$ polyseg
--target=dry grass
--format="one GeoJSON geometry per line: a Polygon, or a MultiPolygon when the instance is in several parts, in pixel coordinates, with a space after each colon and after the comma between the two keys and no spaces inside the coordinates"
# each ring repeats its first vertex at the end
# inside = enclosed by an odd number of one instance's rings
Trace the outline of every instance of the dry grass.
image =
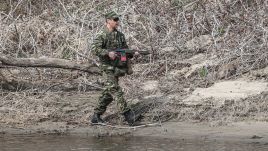
{"type": "MultiPolygon", "coordinates": [[[[158,80],[161,86],[158,91],[150,92],[151,96],[160,92],[165,95],[178,94],[182,98],[191,92],[184,89],[188,88],[192,90],[196,87],[207,87],[219,79],[216,74],[226,65],[235,63],[235,72],[223,78],[234,78],[254,69],[266,67],[268,63],[267,41],[268,17],[268,4],[266,0],[219,0],[215,1],[207,0],[148,0],[144,1],[136,0],[99,1],[73,0],[58,0],[54,1],[34,0],[7,0],[0,4],[0,52],[9,55],[16,57],[50,57],[63,58],[82,63],[88,61],[79,54],[85,55],[92,59],[96,59],[91,55],[90,46],[95,36],[101,29],[104,23],[103,14],[113,9],[121,14],[121,29],[125,34],[130,47],[152,52],[152,56],[136,59],[135,75],[123,77],[122,84],[129,100],[149,94],[142,92],[141,83],[147,80],[158,80]],[[200,53],[204,54],[204,60],[216,59],[218,63],[205,65],[202,72],[197,71],[186,79],[183,75],[170,76],[170,73],[191,66],[192,61],[185,64],[181,62],[200,53]],[[189,47],[187,42],[206,34],[212,40],[206,45],[201,47],[197,46],[189,47]]],[[[1,102],[4,102],[6,97],[25,96],[20,92],[33,94],[37,91],[43,92],[55,83],[73,83],[69,81],[76,80],[77,87],[76,91],[87,91],[86,85],[95,85],[102,82],[96,82],[101,77],[94,77],[85,73],[72,72],[56,69],[35,69],[8,68],[1,69],[2,81],[10,79],[10,74],[13,79],[20,79],[35,84],[35,82],[46,84],[15,93],[3,94],[1,102]],[[68,81],[63,79],[73,79],[68,81]]],[[[165,104],[171,103],[166,101],[163,106],[159,107],[161,113],[169,110],[170,114],[183,115],[194,110],[194,115],[190,115],[189,119],[211,120],[219,118],[211,117],[212,113],[216,116],[224,112],[231,114],[230,110],[234,113],[231,117],[236,114],[235,110],[227,109],[199,108],[191,108],[183,110],[165,104]]],[[[26,95],[28,104],[34,104],[35,100],[31,95],[26,95]]],[[[62,89],[48,89],[52,91],[62,93],[62,89]]],[[[20,107],[12,105],[15,109],[20,107]]],[[[29,117],[33,115],[29,112],[29,117]]]]}

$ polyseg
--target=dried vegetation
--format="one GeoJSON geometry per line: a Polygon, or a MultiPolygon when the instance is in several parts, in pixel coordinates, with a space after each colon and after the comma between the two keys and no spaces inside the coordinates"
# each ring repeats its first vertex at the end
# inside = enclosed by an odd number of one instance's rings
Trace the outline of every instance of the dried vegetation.
{"type": "MultiPolygon", "coordinates": [[[[104,24],[103,14],[113,9],[121,14],[121,30],[125,33],[129,46],[137,49],[150,51],[152,55],[135,60],[134,74],[123,78],[121,83],[126,93],[126,97],[134,103],[146,96],[153,100],[159,96],[166,96],[166,100],[160,104],[155,105],[146,115],[145,120],[165,120],[176,117],[184,120],[215,121],[225,118],[241,117],[243,111],[245,116],[256,110],[263,113],[267,109],[262,110],[258,107],[253,109],[244,103],[259,105],[249,100],[243,103],[215,109],[208,105],[189,107],[179,103],[183,98],[197,87],[207,87],[219,80],[230,79],[243,76],[251,71],[266,67],[268,63],[268,2],[264,0],[150,0],[143,1],[139,0],[105,0],[101,1],[97,0],[88,1],[82,0],[4,0],[0,3],[0,54],[17,58],[40,57],[67,59],[79,63],[87,63],[89,59],[97,59],[91,55],[90,46],[95,35],[100,31],[104,24]],[[147,91],[142,90],[144,81],[157,81],[157,87],[147,91]]],[[[78,71],[47,68],[21,68],[1,66],[0,76],[2,87],[2,96],[0,102],[0,110],[5,116],[0,116],[0,123],[22,123],[44,121],[48,120],[61,121],[85,122],[92,111],[92,101],[82,103],[75,106],[75,102],[69,101],[63,105],[58,105],[71,94],[78,96],[74,100],[78,100],[79,96],[92,94],[91,91],[101,89],[101,77],[78,71]],[[74,107],[62,112],[64,106],[74,107]]],[[[265,105],[267,97],[259,97],[265,105]]],[[[261,78],[267,81],[267,75],[254,78],[261,78]]],[[[114,111],[109,109],[108,113],[114,111]]]]}

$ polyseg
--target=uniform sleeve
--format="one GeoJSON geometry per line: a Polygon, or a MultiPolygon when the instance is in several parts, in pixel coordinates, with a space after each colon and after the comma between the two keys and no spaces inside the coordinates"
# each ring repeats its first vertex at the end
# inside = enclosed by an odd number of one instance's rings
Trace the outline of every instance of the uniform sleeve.
{"type": "MultiPolygon", "coordinates": [[[[121,34],[122,39],[121,37],[122,41],[122,48],[127,49],[129,48],[126,41],[125,37],[123,33],[121,33],[122,35],[121,34]]],[[[128,54],[128,58],[133,58],[133,54],[128,54]]]]}
{"type": "MultiPolygon", "coordinates": [[[[124,34],[121,36],[123,37],[122,40],[122,44],[123,48],[128,49],[129,48],[126,41],[124,34]]],[[[133,54],[128,54],[128,58],[133,58],[133,54]]]]}
{"type": "Polygon", "coordinates": [[[108,54],[108,50],[107,49],[103,49],[104,38],[102,34],[98,34],[94,40],[93,41],[92,47],[91,47],[93,54],[99,57],[102,57],[108,54]]]}
{"type": "Polygon", "coordinates": [[[124,34],[122,34],[122,48],[128,49],[129,48],[126,41],[124,34]]]}

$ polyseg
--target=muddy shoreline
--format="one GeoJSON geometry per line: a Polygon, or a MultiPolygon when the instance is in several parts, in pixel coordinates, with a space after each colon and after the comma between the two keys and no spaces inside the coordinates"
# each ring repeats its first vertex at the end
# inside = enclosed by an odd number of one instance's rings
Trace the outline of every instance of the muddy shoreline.
{"type": "Polygon", "coordinates": [[[128,100],[129,104],[134,104],[138,102],[142,102],[150,108],[150,111],[144,113],[141,123],[154,123],[161,120],[160,126],[156,125],[137,127],[130,127],[125,123],[117,112],[116,103],[112,102],[107,111],[103,117],[107,122],[112,123],[113,127],[105,126],[93,126],[89,124],[90,118],[100,92],[90,92],[88,93],[64,93],[63,95],[55,94],[48,94],[42,97],[30,96],[25,97],[22,95],[16,95],[8,94],[5,98],[11,97],[2,102],[0,122],[0,135],[6,136],[11,135],[73,135],[95,137],[117,137],[133,136],[179,139],[187,139],[210,140],[248,142],[259,142],[268,143],[268,124],[266,121],[266,108],[264,108],[268,96],[267,92],[246,99],[230,102],[224,102],[219,106],[214,105],[206,101],[203,105],[190,104],[186,105],[179,101],[173,102],[168,97],[158,96],[142,98],[139,100],[128,100]],[[149,103],[154,101],[153,105],[149,103]],[[154,105],[154,108],[148,106],[154,105]],[[257,112],[256,108],[261,110],[257,112]]]}
{"type": "Polygon", "coordinates": [[[128,136],[139,137],[151,137],[173,139],[199,140],[218,141],[232,141],[236,142],[257,143],[268,143],[268,122],[256,122],[252,121],[250,122],[239,122],[230,124],[226,126],[221,126],[213,127],[206,123],[177,122],[168,122],[164,123],[160,126],[151,126],[139,128],[135,128],[126,126],[123,128],[119,128],[120,126],[113,128],[105,126],[101,126],[81,125],[68,125],[67,127],[63,127],[63,123],[46,123],[51,126],[30,126],[26,128],[11,128],[1,124],[0,135],[4,136],[15,135],[74,135],[78,136],[99,137],[124,137],[128,136]]]}

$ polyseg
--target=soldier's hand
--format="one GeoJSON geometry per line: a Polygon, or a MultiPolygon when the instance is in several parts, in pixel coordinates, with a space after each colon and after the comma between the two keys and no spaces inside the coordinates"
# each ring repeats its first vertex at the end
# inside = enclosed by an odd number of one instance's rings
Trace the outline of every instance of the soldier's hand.
{"type": "Polygon", "coordinates": [[[108,55],[111,60],[115,60],[116,56],[116,53],[114,51],[110,51],[108,54],[108,55]]]}
{"type": "Polygon", "coordinates": [[[134,56],[139,56],[140,54],[137,50],[134,54],[134,56]]]}

